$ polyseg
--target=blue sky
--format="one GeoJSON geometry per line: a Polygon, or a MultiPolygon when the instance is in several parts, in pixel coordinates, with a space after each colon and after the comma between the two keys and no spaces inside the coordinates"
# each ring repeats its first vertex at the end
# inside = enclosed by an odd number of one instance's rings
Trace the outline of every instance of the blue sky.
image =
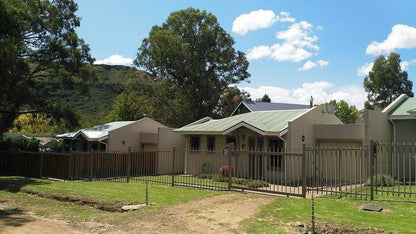
{"type": "Polygon", "coordinates": [[[345,100],[361,109],[366,98],[362,86],[363,78],[369,70],[374,59],[381,54],[387,55],[392,51],[400,53],[402,61],[402,68],[408,72],[409,78],[416,86],[416,1],[385,1],[381,0],[365,1],[352,0],[346,1],[267,1],[230,0],[206,1],[200,0],[190,1],[165,0],[149,1],[125,0],[76,0],[79,6],[77,14],[82,18],[81,27],[77,30],[79,34],[90,46],[92,55],[99,63],[128,65],[136,56],[137,49],[153,25],[161,25],[173,11],[194,7],[215,14],[220,24],[235,40],[235,48],[246,53],[250,63],[249,70],[251,74],[250,83],[244,82],[237,86],[249,92],[253,98],[258,98],[267,93],[274,102],[287,102],[308,104],[310,96],[314,97],[316,103],[323,103],[332,99],[345,100]]]}

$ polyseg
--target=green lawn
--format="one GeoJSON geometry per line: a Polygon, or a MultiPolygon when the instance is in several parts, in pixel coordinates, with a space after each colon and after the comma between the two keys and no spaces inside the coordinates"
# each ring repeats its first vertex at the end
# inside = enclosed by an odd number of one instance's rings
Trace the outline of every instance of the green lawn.
{"type": "MultiPolygon", "coordinates": [[[[89,206],[82,206],[72,203],[58,201],[54,199],[47,199],[27,194],[27,192],[43,193],[55,196],[75,196],[83,198],[92,198],[104,202],[145,203],[145,184],[136,182],[126,183],[100,182],[61,181],[57,182],[53,181],[23,178],[19,177],[0,177],[0,203],[9,205],[7,209],[19,209],[32,212],[38,215],[48,217],[55,217],[73,222],[94,220],[113,223],[141,212],[146,212],[202,198],[227,193],[210,190],[161,185],[149,184],[149,202],[156,204],[135,212],[119,213],[102,211],[89,206]]],[[[376,194],[377,201],[354,200],[350,197],[336,198],[332,196],[315,198],[315,212],[317,227],[321,228],[325,225],[336,226],[355,232],[368,232],[377,233],[382,231],[396,233],[412,233],[416,228],[416,224],[412,221],[416,214],[416,197],[401,197],[376,194]],[[363,211],[361,208],[366,204],[382,206],[384,211],[379,213],[363,211]]],[[[264,206],[258,214],[249,220],[245,220],[242,227],[236,232],[261,233],[290,233],[296,230],[295,223],[300,222],[310,225],[311,215],[311,199],[277,197],[271,204],[264,206]]]]}
{"type": "MultiPolygon", "coordinates": [[[[52,199],[45,199],[35,196],[27,194],[29,192],[41,193],[56,196],[74,196],[82,198],[98,200],[102,202],[116,202],[128,204],[136,204],[145,203],[145,195],[146,188],[145,184],[136,182],[126,183],[101,182],[97,181],[90,182],[72,181],[53,181],[15,177],[0,177],[0,201],[13,201],[15,207],[25,207],[22,209],[35,209],[31,210],[40,215],[48,216],[57,214],[72,221],[82,221],[110,217],[113,219],[121,218],[128,213],[114,213],[102,211],[86,206],[81,206],[66,202],[62,202],[52,199]],[[17,193],[20,191],[24,191],[24,193],[17,193]]],[[[211,190],[180,187],[172,187],[160,185],[148,184],[149,203],[155,204],[144,208],[137,212],[145,212],[194,200],[225,193],[211,190]]]]}
{"type": "MultiPolygon", "coordinates": [[[[381,196],[380,194],[376,196],[379,201],[372,201],[354,200],[350,198],[343,198],[339,199],[326,197],[327,198],[315,198],[315,219],[318,226],[327,225],[342,226],[346,229],[353,227],[354,232],[368,232],[377,233],[381,231],[397,233],[414,233],[416,229],[416,225],[412,220],[416,215],[416,200],[413,196],[413,201],[404,201],[402,197],[396,200],[394,197],[381,196]],[[384,212],[370,212],[361,210],[364,205],[374,205],[383,207],[384,212]],[[372,228],[367,231],[366,228],[372,228]]],[[[295,223],[300,222],[311,226],[311,199],[276,198],[270,205],[263,207],[260,213],[254,218],[247,222],[244,230],[250,233],[284,233],[283,224],[291,224],[293,227],[295,223]]]]}

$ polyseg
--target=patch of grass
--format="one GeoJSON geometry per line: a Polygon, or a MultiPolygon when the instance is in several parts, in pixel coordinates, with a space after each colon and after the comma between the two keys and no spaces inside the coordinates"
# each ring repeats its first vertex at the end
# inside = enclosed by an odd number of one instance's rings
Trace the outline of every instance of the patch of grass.
{"type": "MultiPolygon", "coordinates": [[[[54,199],[47,199],[25,193],[18,193],[18,191],[47,194],[51,197],[55,196],[68,197],[72,196],[77,198],[96,199],[102,202],[130,204],[136,204],[145,203],[145,184],[136,182],[126,183],[99,182],[97,181],[90,182],[72,181],[50,181],[17,177],[0,177],[0,201],[9,201],[14,206],[24,209],[29,209],[36,214],[47,217],[52,216],[59,216],[72,221],[85,221],[93,219],[101,219],[108,218],[111,220],[116,220],[124,217],[129,213],[114,213],[98,210],[89,206],[80,206],[79,203],[65,202],[58,201],[54,199]],[[13,189],[8,189],[11,185],[13,189]]],[[[194,200],[221,194],[225,192],[192,188],[177,187],[149,184],[149,203],[154,203],[154,206],[147,206],[137,212],[145,212],[194,200]]]]}
{"type": "MultiPolygon", "coordinates": [[[[328,231],[332,232],[336,229],[344,228],[347,231],[371,233],[377,233],[381,231],[399,233],[410,233],[414,232],[415,224],[408,219],[416,216],[416,207],[415,203],[399,201],[372,201],[352,200],[349,198],[333,199],[329,198],[315,198],[315,219],[319,228],[326,229],[317,231],[328,231]],[[383,207],[384,212],[368,212],[361,209],[365,204],[379,206],[383,207]]],[[[276,233],[276,230],[284,231],[281,224],[292,224],[292,228],[297,221],[311,225],[311,199],[305,199],[281,198],[276,198],[276,200],[269,205],[265,206],[257,216],[249,221],[245,227],[245,231],[252,233],[276,233]]]]}
{"type": "MultiPolygon", "coordinates": [[[[175,184],[179,184],[184,183],[194,185],[200,185],[210,187],[217,187],[225,190],[226,189],[228,188],[227,178],[222,177],[220,174],[201,174],[198,176],[182,176],[178,175],[174,177],[175,184]]],[[[145,181],[148,181],[158,183],[171,184],[172,180],[172,176],[167,176],[164,175],[160,176],[148,176],[136,177],[131,180],[145,181]]]]}

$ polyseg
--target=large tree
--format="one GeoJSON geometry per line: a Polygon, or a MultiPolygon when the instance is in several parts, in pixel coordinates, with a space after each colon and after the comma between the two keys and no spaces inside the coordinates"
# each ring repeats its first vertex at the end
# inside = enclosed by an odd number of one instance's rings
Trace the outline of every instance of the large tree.
{"type": "Polygon", "coordinates": [[[368,93],[367,98],[368,100],[365,104],[366,108],[371,109],[376,109],[374,108],[382,109],[389,105],[390,103],[400,95],[403,94],[413,97],[412,86],[412,81],[408,80],[408,75],[406,71],[402,71],[400,64],[401,60],[399,54],[393,52],[386,58],[382,55],[375,60],[372,69],[364,80],[364,88],[368,93]]]}
{"type": "Polygon", "coordinates": [[[256,101],[263,102],[269,102],[270,104],[271,100],[270,97],[266,94],[265,93],[263,97],[256,100],[256,101]]]}
{"type": "Polygon", "coordinates": [[[171,13],[166,22],[159,26],[153,26],[148,37],[144,39],[138,51],[137,59],[133,62],[138,66],[145,69],[154,75],[168,80],[170,85],[174,86],[178,97],[184,98],[188,101],[182,105],[188,105],[184,110],[192,110],[187,117],[174,125],[182,125],[212,114],[223,91],[231,84],[237,83],[247,79],[251,75],[247,72],[248,62],[243,52],[237,51],[233,48],[234,40],[219,24],[213,14],[191,8],[171,13]]]}
{"type": "Polygon", "coordinates": [[[334,105],[335,109],[335,114],[343,123],[347,124],[351,123],[355,123],[360,117],[360,113],[356,107],[355,106],[351,106],[346,102],[343,100],[342,100],[338,102],[335,100],[330,101],[330,103],[334,105]]]}
{"type": "Polygon", "coordinates": [[[87,82],[94,76],[94,70],[91,65],[93,61],[89,52],[89,48],[82,39],[78,38],[75,28],[80,25],[80,20],[75,14],[78,5],[72,0],[1,0],[0,5],[0,109],[0,132],[3,132],[10,127],[16,117],[20,114],[42,112],[52,116],[58,121],[68,119],[67,123],[73,125],[76,121],[71,110],[60,103],[54,103],[48,98],[51,91],[50,82],[55,82],[66,88],[80,88],[85,91],[87,82]]]}
{"type": "Polygon", "coordinates": [[[241,90],[237,87],[235,86],[231,86],[227,88],[226,88],[223,93],[220,97],[218,104],[214,111],[216,115],[216,117],[225,118],[225,117],[229,117],[235,109],[240,103],[241,101],[246,100],[244,101],[251,100],[250,95],[247,91],[241,90]]]}

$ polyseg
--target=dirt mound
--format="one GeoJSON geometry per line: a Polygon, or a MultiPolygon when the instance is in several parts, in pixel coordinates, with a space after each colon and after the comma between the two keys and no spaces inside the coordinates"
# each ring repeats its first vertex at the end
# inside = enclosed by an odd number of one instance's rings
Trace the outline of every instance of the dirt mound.
{"type": "Polygon", "coordinates": [[[33,195],[44,198],[58,200],[58,201],[67,202],[73,203],[79,205],[85,205],[93,207],[100,210],[112,212],[123,212],[122,207],[123,206],[128,204],[118,202],[104,201],[97,199],[89,197],[82,196],[76,195],[63,195],[53,194],[37,191],[26,189],[21,189],[21,192],[33,195]]]}

